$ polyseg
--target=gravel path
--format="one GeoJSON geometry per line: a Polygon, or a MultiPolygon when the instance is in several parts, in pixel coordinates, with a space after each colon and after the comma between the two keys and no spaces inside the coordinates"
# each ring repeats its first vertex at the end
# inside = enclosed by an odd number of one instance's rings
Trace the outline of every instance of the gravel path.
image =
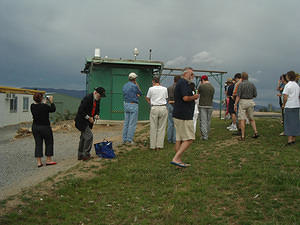
{"type": "MultiPolygon", "coordinates": [[[[50,176],[52,176],[61,171],[64,171],[82,162],[77,160],[77,150],[80,134],[80,132],[72,128],[70,131],[60,131],[54,132],[54,159],[58,164],[54,166],[45,166],[41,168],[37,168],[37,164],[34,155],[34,141],[33,136],[30,136],[18,139],[13,139],[14,136],[18,127],[13,127],[0,128],[0,200],[5,199],[10,196],[19,193],[24,188],[37,184],[50,176]]],[[[122,124],[112,125],[114,126],[95,125],[93,130],[94,136],[94,142],[99,142],[106,138],[121,136],[122,130],[122,124]]],[[[120,137],[120,141],[114,143],[114,145],[118,145],[122,141],[120,137]]],[[[92,149],[92,154],[94,154],[94,149],[92,149]]],[[[45,163],[45,156],[43,160],[45,163]]]]}

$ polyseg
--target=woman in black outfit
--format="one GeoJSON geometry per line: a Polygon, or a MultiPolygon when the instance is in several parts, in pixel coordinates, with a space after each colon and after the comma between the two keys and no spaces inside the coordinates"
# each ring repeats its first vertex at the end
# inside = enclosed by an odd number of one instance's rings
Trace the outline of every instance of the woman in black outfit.
{"type": "Polygon", "coordinates": [[[53,135],[49,119],[49,113],[55,112],[56,108],[53,102],[53,96],[49,96],[48,100],[50,104],[43,103],[43,93],[35,93],[33,97],[34,102],[31,106],[31,111],[33,118],[32,131],[35,141],[35,156],[37,159],[38,168],[43,166],[41,159],[43,156],[43,139],[45,142],[45,147],[46,145],[45,154],[47,157],[46,161],[46,165],[54,165],[57,163],[51,160],[52,155],[53,157],[53,135]]]}

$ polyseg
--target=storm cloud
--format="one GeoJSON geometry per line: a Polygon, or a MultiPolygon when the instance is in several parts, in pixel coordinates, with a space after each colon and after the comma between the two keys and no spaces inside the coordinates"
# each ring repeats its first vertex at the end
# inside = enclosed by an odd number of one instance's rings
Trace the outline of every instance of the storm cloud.
{"type": "Polygon", "coordinates": [[[247,71],[258,89],[258,97],[255,102],[264,105],[271,103],[277,105],[276,90],[276,84],[280,75],[290,70],[300,71],[299,30],[298,26],[300,2],[295,0],[255,0],[251,1],[241,0],[189,0],[185,1],[175,0],[148,1],[142,0],[112,1],[104,0],[100,1],[92,0],[85,1],[73,0],[64,1],[46,0],[42,1],[34,0],[19,1],[13,0],[1,0],[0,5],[0,50],[1,86],[23,87],[28,86],[74,89],[85,89],[85,76],[80,73],[85,62],[85,58],[93,56],[95,48],[101,48],[101,56],[107,56],[113,58],[133,59],[132,51],[136,46],[140,52],[138,59],[149,59],[149,49],[152,49],[152,59],[162,61],[170,67],[180,67],[191,66],[196,69],[209,69],[227,71],[226,77],[231,77],[237,72],[247,71]]]}

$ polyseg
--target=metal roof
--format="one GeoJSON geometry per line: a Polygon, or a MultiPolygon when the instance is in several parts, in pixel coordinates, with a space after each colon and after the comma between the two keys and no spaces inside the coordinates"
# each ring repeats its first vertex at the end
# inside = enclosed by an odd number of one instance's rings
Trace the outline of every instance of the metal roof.
{"type": "Polygon", "coordinates": [[[25,94],[30,94],[32,95],[36,93],[43,93],[43,94],[47,92],[39,90],[27,89],[18,88],[10,87],[0,86],[0,93],[8,93],[25,94]]]}
{"type": "Polygon", "coordinates": [[[121,59],[115,59],[107,58],[93,57],[95,58],[87,59],[87,62],[92,62],[95,64],[100,64],[104,63],[111,64],[125,64],[142,65],[147,65],[158,66],[162,66],[163,64],[163,62],[159,61],[153,61],[143,60],[139,60],[121,59]]]}
{"type": "Polygon", "coordinates": [[[150,67],[155,68],[162,69],[164,65],[163,62],[159,61],[145,60],[140,60],[120,59],[104,58],[98,57],[92,57],[94,58],[86,59],[86,62],[85,67],[83,71],[80,72],[85,73],[89,73],[89,69],[91,66],[98,65],[112,64],[122,66],[139,66],[150,67]]]}

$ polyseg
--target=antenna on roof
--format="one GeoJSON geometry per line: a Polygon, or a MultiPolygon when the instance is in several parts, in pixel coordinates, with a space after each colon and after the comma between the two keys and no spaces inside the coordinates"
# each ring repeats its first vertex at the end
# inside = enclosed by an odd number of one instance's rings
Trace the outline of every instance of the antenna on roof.
{"type": "Polygon", "coordinates": [[[152,56],[152,49],[149,49],[149,60],[151,60],[152,56]]]}
{"type": "Polygon", "coordinates": [[[139,52],[137,48],[134,48],[133,53],[136,61],[136,58],[139,54],[139,52]]]}

